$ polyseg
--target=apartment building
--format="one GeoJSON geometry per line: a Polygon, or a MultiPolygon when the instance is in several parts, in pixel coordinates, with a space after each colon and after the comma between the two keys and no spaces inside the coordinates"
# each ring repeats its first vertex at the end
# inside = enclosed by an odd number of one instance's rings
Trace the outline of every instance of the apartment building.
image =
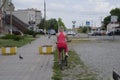
{"type": "MultiPolygon", "coordinates": [[[[1,24],[0,23],[1,27],[0,25],[0,31],[4,30],[6,32],[7,30],[7,32],[12,29],[15,30],[19,30],[23,32],[24,32],[28,29],[31,29],[35,31],[39,28],[36,26],[36,25],[40,23],[42,18],[42,16],[41,11],[33,8],[15,10],[15,6],[14,5],[10,0],[6,0],[4,6],[2,8],[2,13],[1,13],[3,18],[5,19],[0,22],[1,24]],[[12,15],[12,19],[11,17],[12,15]]],[[[1,6],[4,0],[0,0],[0,4],[1,6]]]]}
{"type": "Polygon", "coordinates": [[[14,17],[15,16],[25,23],[29,25],[29,29],[33,29],[35,32],[38,28],[37,27],[37,23],[38,25],[41,21],[42,17],[41,11],[36,9],[30,8],[32,9],[20,9],[13,12],[14,17]]]}

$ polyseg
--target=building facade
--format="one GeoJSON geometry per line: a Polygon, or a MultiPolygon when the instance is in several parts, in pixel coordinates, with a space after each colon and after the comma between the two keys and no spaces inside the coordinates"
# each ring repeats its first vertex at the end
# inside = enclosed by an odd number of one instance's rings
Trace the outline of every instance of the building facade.
{"type": "Polygon", "coordinates": [[[37,25],[41,22],[42,18],[42,15],[40,10],[35,9],[31,8],[32,9],[23,9],[14,11],[13,14],[15,16],[25,23],[28,24],[29,24],[29,28],[35,31],[38,29],[37,25]]]}
{"type": "MultiPolygon", "coordinates": [[[[2,8],[0,12],[1,12],[0,17],[0,33],[3,29],[5,32],[6,28],[6,25],[4,20],[1,19],[6,17],[4,16],[8,15],[6,14],[13,15],[19,19],[23,22],[29,25],[29,27],[28,28],[33,30],[36,31],[37,31],[38,28],[37,25],[38,24],[41,22],[42,18],[42,16],[41,11],[33,8],[29,9],[25,9],[15,10],[15,7],[13,3],[12,4],[12,0],[0,0],[0,7],[4,2],[4,6],[2,8]]],[[[12,16],[10,19],[10,25],[7,25],[7,28],[10,28],[11,26],[14,27],[12,19],[12,16]]]]}
{"type": "Polygon", "coordinates": [[[107,26],[107,31],[114,31],[115,27],[118,27],[119,25],[119,23],[109,23],[107,26]]]}
{"type": "Polygon", "coordinates": [[[8,10],[9,13],[10,12],[14,11],[15,8],[13,2],[12,4],[12,0],[0,0],[0,33],[1,33],[5,32],[4,28],[5,30],[5,16],[8,10]]]}

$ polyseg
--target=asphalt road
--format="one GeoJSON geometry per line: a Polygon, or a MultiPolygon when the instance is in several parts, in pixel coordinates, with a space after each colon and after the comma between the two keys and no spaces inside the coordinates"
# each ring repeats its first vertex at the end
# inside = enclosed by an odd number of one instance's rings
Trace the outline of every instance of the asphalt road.
{"type": "Polygon", "coordinates": [[[110,37],[111,36],[102,37],[104,36],[99,37],[101,36],[96,36],[97,40],[83,42],[75,44],[73,44],[73,47],[76,52],[77,52],[80,57],[88,67],[90,67],[91,70],[96,72],[98,75],[98,80],[109,80],[112,76],[113,67],[114,69],[119,75],[120,73],[120,36],[118,36],[114,39],[116,40],[112,40],[112,36],[110,37]]]}
{"type": "Polygon", "coordinates": [[[34,41],[22,47],[18,48],[17,55],[7,56],[5,56],[1,55],[1,50],[0,53],[0,80],[51,80],[51,78],[53,74],[52,68],[53,66],[53,59],[54,59],[53,55],[40,55],[39,52],[39,48],[37,48],[43,45],[51,45],[55,46],[55,38],[53,37],[52,36],[49,40],[47,36],[41,36],[41,37],[34,41]],[[20,60],[18,56],[20,54],[23,58],[23,60],[20,60]]]}

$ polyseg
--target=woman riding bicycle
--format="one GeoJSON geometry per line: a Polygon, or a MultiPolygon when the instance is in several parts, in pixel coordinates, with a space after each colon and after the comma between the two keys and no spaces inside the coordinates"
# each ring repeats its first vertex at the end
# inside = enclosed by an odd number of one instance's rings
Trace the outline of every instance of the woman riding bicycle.
{"type": "Polygon", "coordinates": [[[68,49],[67,42],[66,42],[68,38],[66,33],[65,33],[63,28],[61,27],[60,26],[59,31],[57,34],[57,43],[58,55],[58,59],[60,63],[60,54],[63,49],[65,50],[65,54],[68,58],[68,49]]]}

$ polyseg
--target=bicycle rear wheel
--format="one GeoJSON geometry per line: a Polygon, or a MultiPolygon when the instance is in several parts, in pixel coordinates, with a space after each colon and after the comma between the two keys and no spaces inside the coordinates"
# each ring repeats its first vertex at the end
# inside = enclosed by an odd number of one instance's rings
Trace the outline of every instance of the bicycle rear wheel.
{"type": "Polygon", "coordinates": [[[64,61],[64,65],[67,66],[68,65],[68,61],[67,60],[68,56],[65,56],[64,61]]]}
{"type": "Polygon", "coordinates": [[[64,49],[62,49],[60,55],[60,69],[63,70],[64,68],[64,61],[63,56],[64,58],[63,54],[64,56],[64,49]]]}

